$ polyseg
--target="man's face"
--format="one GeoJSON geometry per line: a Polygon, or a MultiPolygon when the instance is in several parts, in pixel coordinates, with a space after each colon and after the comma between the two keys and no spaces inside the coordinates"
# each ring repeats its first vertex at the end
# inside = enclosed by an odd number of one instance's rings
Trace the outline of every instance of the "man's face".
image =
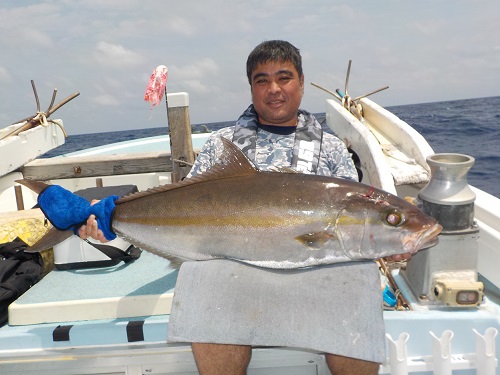
{"type": "Polygon", "coordinates": [[[253,103],[259,119],[259,123],[278,126],[290,126],[297,125],[297,112],[300,105],[303,93],[304,76],[299,77],[298,73],[294,66],[291,62],[269,62],[258,65],[251,75],[251,90],[253,103]]]}

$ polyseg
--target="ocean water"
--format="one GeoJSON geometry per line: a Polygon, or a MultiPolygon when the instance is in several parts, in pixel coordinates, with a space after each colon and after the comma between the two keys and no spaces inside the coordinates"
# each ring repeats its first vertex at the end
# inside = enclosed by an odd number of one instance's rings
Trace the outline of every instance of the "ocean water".
{"type": "MultiPolygon", "coordinates": [[[[495,196],[500,198],[500,96],[494,97],[438,102],[388,107],[386,108],[413,127],[425,137],[436,153],[459,153],[469,155],[475,158],[475,163],[468,175],[469,183],[495,196]]],[[[144,137],[167,134],[167,127],[126,131],[118,131],[102,133],[98,136],[78,135],[70,135],[67,139],[65,144],[44,155],[44,157],[50,157],[87,148],[144,137]]],[[[233,121],[193,125],[193,132],[200,132],[206,127],[212,131],[232,124],[233,121]]],[[[324,123],[325,113],[316,114],[319,121],[324,123]]],[[[325,130],[330,131],[325,125],[325,130]]]]}
{"type": "Polygon", "coordinates": [[[387,108],[392,112],[413,127],[423,135],[436,153],[459,153],[469,155],[475,158],[475,162],[468,175],[468,180],[470,184],[500,198],[500,96],[493,97],[400,106],[387,108]]]}

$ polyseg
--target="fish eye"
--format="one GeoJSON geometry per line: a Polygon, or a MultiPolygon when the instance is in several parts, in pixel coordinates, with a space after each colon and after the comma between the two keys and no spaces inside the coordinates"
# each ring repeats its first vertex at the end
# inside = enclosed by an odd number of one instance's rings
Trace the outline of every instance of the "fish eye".
{"type": "Polygon", "coordinates": [[[387,224],[391,226],[398,227],[405,223],[405,219],[404,214],[400,211],[396,209],[392,209],[385,212],[385,220],[387,224]]]}

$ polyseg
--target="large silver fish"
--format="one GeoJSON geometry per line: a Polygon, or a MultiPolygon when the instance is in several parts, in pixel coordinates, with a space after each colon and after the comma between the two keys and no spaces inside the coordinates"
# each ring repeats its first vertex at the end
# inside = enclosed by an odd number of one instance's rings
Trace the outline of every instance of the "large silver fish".
{"type": "MultiPolygon", "coordinates": [[[[415,206],[391,194],[360,183],[336,178],[294,173],[263,172],[256,169],[233,143],[223,139],[225,150],[222,163],[200,175],[175,184],[162,186],[119,198],[112,219],[112,229],[119,236],[139,247],[163,257],[196,260],[223,258],[232,259],[262,267],[288,269],[343,262],[373,259],[404,253],[413,253],[437,243],[437,236],[442,228],[434,219],[424,214],[415,206]]],[[[40,192],[40,183],[23,180],[24,184],[40,192]]],[[[55,243],[60,240],[52,238],[49,242],[55,243]]]]}

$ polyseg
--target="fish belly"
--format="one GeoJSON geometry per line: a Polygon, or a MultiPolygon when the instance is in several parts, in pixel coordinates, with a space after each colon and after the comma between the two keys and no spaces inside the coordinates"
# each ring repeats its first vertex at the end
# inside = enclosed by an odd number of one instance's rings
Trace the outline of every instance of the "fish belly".
{"type": "Polygon", "coordinates": [[[170,227],[156,227],[133,224],[120,224],[115,228],[118,233],[130,242],[157,255],[167,258],[175,257],[188,260],[207,260],[219,258],[224,258],[237,260],[247,263],[268,268],[296,268],[341,262],[350,260],[340,248],[334,250],[334,244],[330,244],[321,249],[312,248],[307,246],[295,239],[297,232],[296,228],[285,228],[281,230],[261,228],[248,228],[227,226],[223,228],[216,226],[207,226],[202,228],[198,226],[170,227]]]}

